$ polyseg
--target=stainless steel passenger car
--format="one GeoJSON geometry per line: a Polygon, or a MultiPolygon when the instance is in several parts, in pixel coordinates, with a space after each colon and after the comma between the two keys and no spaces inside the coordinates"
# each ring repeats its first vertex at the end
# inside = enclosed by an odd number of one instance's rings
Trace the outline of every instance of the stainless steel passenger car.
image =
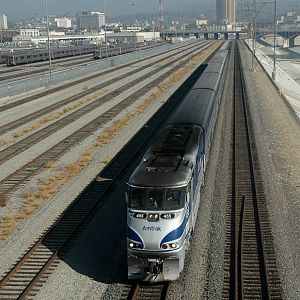
{"type": "Polygon", "coordinates": [[[204,72],[173,114],[144,155],[142,160],[129,179],[129,189],[127,193],[128,211],[127,217],[128,231],[127,239],[128,259],[128,278],[150,281],[177,280],[184,266],[185,254],[189,244],[189,239],[195,223],[200,199],[200,186],[203,179],[210,146],[218,111],[220,96],[224,80],[223,71],[227,56],[227,50],[219,50],[211,60],[204,72]]]}
{"type": "MultiPolygon", "coordinates": [[[[13,66],[30,63],[45,61],[49,59],[48,49],[38,49],[33,50],[22,52],[8,54],[6,58],[6,64],[9,66],[13,66]]],[[[97,45],[76,45],[78,46],[61,47],[55,48],[51,48],[51,59],[55,59],[72,56],[93,53],[96,48],[97,50],[97,45]]]]}
{"type": "Polygon", "coordinates": [[[117,55],[127,53],[134,51],[138,46],[139,48],[139,44],[133,45],[135,44],[117,44],[117,45],[105,47],[103,47],[94,51],[94,59],[99,59],[103,58],[117,55]]]}

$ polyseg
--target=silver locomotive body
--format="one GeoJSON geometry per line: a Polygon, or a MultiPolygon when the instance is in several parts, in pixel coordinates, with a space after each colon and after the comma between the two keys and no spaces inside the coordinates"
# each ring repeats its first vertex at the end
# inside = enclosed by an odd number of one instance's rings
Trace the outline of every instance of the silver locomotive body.
{"type": "Polygon", "coordinates": [[[128,230],[127,239],[128,261],[128,278],[151,281],[176,280],[179,276],[184,266],[185,252],[188,248],[190,235],[195,225],[200,199],[200,186],[203,180],[218,112],[220,97],[224,81],[223,71],[227,56],[227,50],[220,49],[211,60],[203,73],[166,123],[162,130],[146,152],[141,162],[130,177],[129,182],[127,217],[128,230]]]}

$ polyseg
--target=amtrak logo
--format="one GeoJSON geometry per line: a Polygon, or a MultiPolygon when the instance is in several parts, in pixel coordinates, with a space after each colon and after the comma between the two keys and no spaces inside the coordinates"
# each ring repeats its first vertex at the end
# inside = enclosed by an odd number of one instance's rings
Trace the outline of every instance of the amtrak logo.
{"type": "Polygon", "coordinates": [[[161,227],[149,226],[143,226],[143,229],[141,230],[146,231],[161,231],[161,227]]]}

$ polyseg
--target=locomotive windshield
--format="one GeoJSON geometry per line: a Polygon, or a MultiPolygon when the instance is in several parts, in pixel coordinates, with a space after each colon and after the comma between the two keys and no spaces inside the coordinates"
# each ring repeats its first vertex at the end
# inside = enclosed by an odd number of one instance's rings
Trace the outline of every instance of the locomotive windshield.
{"type": "Polygon", "coordinates": [[[174,209],[174,210],[182,208],[184,205],[184,194],[183,189],[155,189],[135,188],[131,188],[129,195],[129,207],[137,209],[154,210],[163,210],[168,209],[166,210],[174,209]]]}

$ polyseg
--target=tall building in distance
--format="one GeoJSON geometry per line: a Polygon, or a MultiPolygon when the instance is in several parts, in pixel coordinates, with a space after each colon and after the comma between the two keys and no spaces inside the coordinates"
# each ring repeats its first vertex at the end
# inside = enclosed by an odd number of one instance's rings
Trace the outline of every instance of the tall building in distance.
{"type": "Polygon", "coordinates": [[[5,14],[0,14],[0,29],[8,29],[7,22],[7,18],[5,14]]]}
{"type": "Polygon", "coordinates": [[[231,25],[235,24],[236,12],[236,5],[235,0],[216,0],[217,24],[224,25],[231,24],[231,25]]]}
{"type": "Polygon", "coordinates": [[[104,13],[98,12],[81,12],[76,15],[76,21],[77,31],[78,33],[84,30],[90,31],[94,30],[98,30],[103,26],[105,25],[105,17],[104,13]]]}

